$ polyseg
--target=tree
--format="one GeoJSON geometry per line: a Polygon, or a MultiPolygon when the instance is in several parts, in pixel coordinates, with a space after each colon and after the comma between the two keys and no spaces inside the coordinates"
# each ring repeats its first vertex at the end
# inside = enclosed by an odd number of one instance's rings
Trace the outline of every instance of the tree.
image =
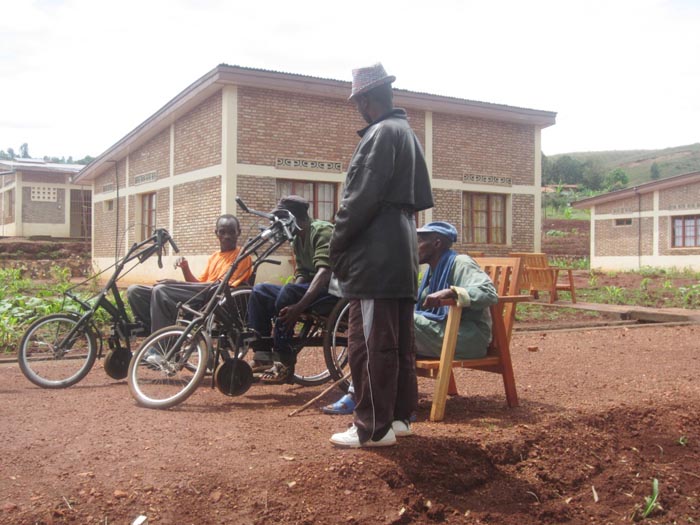
{"type": "Polygon", "coordinates": [[[23,143],[20,147],[20,157],[23,158],[30,158],[28,147],[28,143],[23,143]]]}
{"type": "Polygon", "coordinates": [[[570,156],[565,155],[556,159],[548,171],[545,183],[549,185],[554,184],[580,184],[583,177],[583,167],[582,163],[570,156]]]}
{"type": "Polygon", "coordinates": [[[13,148],[8,148],[7,151],[7,155],[8,155],[10,160],[12,160],[16,158],[16,155],[13,148]]]}
{"type": "Polygon", "coordinates": [[[629,179],[625,171],[620,168],[616,168],[608,173],[605,177],[604,182],[604,186],[607,191],[613,191],[625,188],[629,182],[629,179]]]}
{"type": "Polygon", "coordinates": [[[650,168],[650,176],[651,180],[657,180],[660,178],[661,174],[657,162],[653,162],[650,168]]]}

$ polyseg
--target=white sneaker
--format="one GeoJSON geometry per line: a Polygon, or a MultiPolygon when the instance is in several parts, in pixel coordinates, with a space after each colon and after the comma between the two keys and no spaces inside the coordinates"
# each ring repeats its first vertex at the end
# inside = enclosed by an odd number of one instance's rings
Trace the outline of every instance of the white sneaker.
{"type": "Polygon", "coordinates": [[[410,425],[410,422],[403,420],[396,420],[392,422],[392,429],[396,437],[404,437],[414,435],[410,425]]]}
{"type": "Polygon", "coordinates": [[[336,446],[344,448],[377,447],[396,445],[396,437],[393,430],[391,429],[378,441],[369,440],[363,443],[360,442],[356,427],[354,424],[345,431],[345,432],[333,434],[329,441],[336,446]]]}

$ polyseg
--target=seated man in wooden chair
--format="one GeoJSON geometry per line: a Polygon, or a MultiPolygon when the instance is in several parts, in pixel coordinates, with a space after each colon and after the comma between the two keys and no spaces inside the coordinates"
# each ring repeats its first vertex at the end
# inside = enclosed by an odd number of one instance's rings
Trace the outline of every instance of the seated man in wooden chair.
{"type": "MultiPolygon", "coordinates": [[[[420,357],[440,358],[449,306],[440,306],[440,301],[446,299],[456,299],[459,306],[465,307],[462,314],[455,359],[471,359],[485,357],[491,338],[492,328],[489,307],[498,302],[497,292],[490,278],[470,256],[457,254],[451,247],[457,239],[457,230],[452,224],[445,222],[431,222],[417,230],[419,263],[430,265],[423,274],[414,315],[416,355],[420,357]]],[[[321,409],[325,414],[351,414],[355,406],[352,384],[347,394],[336,402],[321,409]]]]}

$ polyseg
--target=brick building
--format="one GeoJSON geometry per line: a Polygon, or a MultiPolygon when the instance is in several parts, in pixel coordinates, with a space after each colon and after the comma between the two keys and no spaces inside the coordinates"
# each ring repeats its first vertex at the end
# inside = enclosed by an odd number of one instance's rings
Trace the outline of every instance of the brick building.
{"type": "MultiPolygon", "coordinates": [[[[347,98],[351,90],[348,82],[224,65],[220,65],[195,82],[85,168],[78,179],[94,186],[93,258],[100,268],[114,261],[115,252],[142,238],[155,226],[168,227],[194,269],[203,268],[206,257],[218,246],[213,231],[215,218],[222,213],[234,213],[243,221],[244,235],[256,234],[253,218],[237,209],[234,198],[239,194],[251,208],[271,210],[281,194],[304,194],[311,202],[314,217],[331,220],[338,203],[347,165],[358,141],[356,131],[366,125],[347,98]]],[[[406,108],[411,125],[423,144],[431,173],[436,207],[419,216],[419,221],[447,220],[457,224],[461,237],[455,249],[481,251],[493,256],[540,249],[540,131],[555,122],[555,113],[445,97],[395,89],[395,106],[406,108]]],[[[129,274],[136,281],[177,274],[166,268],[157,273],[151,261],[129,274]]],[[[291,269],[267,266],[267,271],[289,275],[291,269]]],[[[282,260],[287,260],[288,252],[279,254],[282,260]]]]}
{"type": "Polygon", "coordinates": [[[572,203],[573,207],[591,210],[591,233],[590,237],[591,267],[611,270],[616,269],[638,269],[644,266],[663,268],[691,268],[696,271],[700,270],[700,172],[693,172],[646,183],[634,187],[616,191],[572,203]]]}
{"type": "Polygon", "coordinates": [[[86,166],[74,164],[49,163],[39,159],[18,158],[13,160],[0,160],[0,236],[17,237],[45,236],[64,238],[89,238],[91,225],[91,187],[74,183],[73,179],[86,166]]]}

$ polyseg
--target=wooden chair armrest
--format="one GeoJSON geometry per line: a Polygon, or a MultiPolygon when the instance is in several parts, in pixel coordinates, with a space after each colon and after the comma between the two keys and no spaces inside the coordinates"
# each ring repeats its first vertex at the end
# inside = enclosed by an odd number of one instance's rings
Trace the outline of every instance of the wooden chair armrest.
{"type": "MultiPolygon", "coordinates": [[[[531,295],[523,294],[525,295],[501,296],[498,297],[498,303],[513,303],[530,301],[535,298],[531,295]]],[[[456,306],[457,304],[456,300],[452,299],[441,300],[440,305],[443,306],[456,306]]]]}
{"type": "Polygon", "coordinates": [[[531,295],[522,294],[524,295],[504,296],[498,296],[499,303],[514,303],[531,301],[535,298],[531,295]]]}

